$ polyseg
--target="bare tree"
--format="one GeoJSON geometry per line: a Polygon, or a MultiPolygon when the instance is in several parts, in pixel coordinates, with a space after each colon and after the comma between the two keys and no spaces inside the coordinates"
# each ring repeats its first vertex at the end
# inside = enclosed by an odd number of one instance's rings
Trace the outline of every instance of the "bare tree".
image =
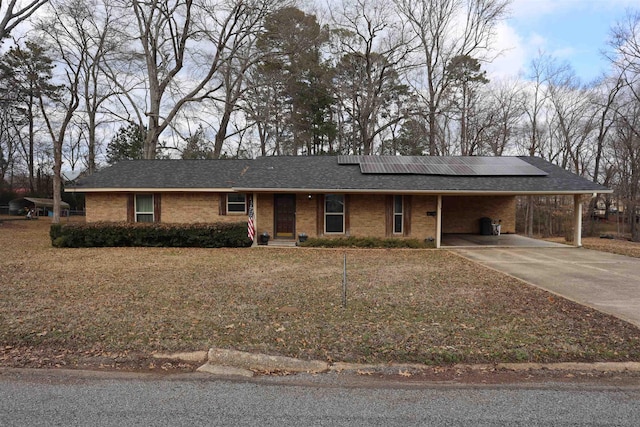
{"type": "Polygon", "coordinates": [[[116,94],[116,90],[111,88],[103,69],[105,58],[114,51],[118,43],[113,25],[114,16],[112,6],[101,0],[51,0],[46,17],[38,23],[37,28],[52,40],[56,40],[59,47],[63,45],[69,55],[73,51],[79,62],[79,90],[83,108],[82,115],[76,118],[77,135],[77,157],[84,150],[81,146],[81,140],[86,140],[86,169],[91,174],[96,168],[97,132],[104,114],[103,104],[116,94]]]}
{"type": "Polygon", "coordinates": [[[353,1],[344,0],[331,14],[338,46],[337,54],[340,58],[336,66],[335,83],[337,96],[342,105],[341,111],[347,114],[348,120],[355,128],[354,136],[359,140],[353,142],[355,151],[368,155],[374,153],[374,140],[383,132],[404,119],[405,115],[401,110],[393,114],[382,114],[384,109],[394,102],[399,103],[407,92],[407,87],[400,83],[401,76],[408,66],[407,59],[411,49],[411,42],[406,39],[404,26],[393,14],[392,5],[382,0],[370,1],[359,0],[353,1]]]}
{"type": "Polygon", "coordinates": [[[634,241],[640,241],[640,228],[637,221],[640,202],[640,103],[635,100],[631,100],[621,108],[617,118],[616,134],[613,143],[613,150],[615,157],[615,165],[618,178],[616,188],[616,192],[625,205],[625,212],[627,216],[627,220],[630,225],[631,236],[634,241]]]}
{"type": "Polygon", "coordinates": [[[556,145],[548,144],[548,158],[563,168],[570,170],[579,175],[588,175],[590,167],[590,157],[593,153],[589,143],[596,127],[595,117],[596,113],[590,91],[580,86],[573,70],[569,67],[559,68],[550,78],[548,86],[549,100],[552,113],[552,121],[550,125],[550,134],[555,137],[556,145]]]}
{"type": "Polygon", "coordinates": [[[637,222],[640,203],[640,38],[640,12],[630,13],[613,30],[613,53],[611,57],[613,62],[620,74],[620,80],[624,83],[616,95],[616,133],[612,143],[615,160],[616,171],[618,176],[617,191],[618,195],[625,203],[633,241],[640,241],[640,229],[637,222]]]}
{"type": "Polygon", "coordinates": [[[0,0],[0,42],[9,36],[12,31],[19,25],[30,18],[39,8],[46,4],[48,0],[30,0],[26,1],[14,0],[0,0]]]}
{"type": "Polygon", "coordinates": [[[483,100],[477,112],[483,117],[485,136],[482,150],[484,154],[500,156],[508,150],[516,137],[517,131],[523,118],[525,97],[521,85],[516,80],[501,80],[503,81],[492,82],[483,88],[479,98],[483,100]]]}
{"type": "Polygon", "coordinates": [[[419,93],[424,93],[429,125],[429,155],[438,155],[438,139],[442,137],[439,133],[438,119],[441,108],[452,80],[445,69],[454,57],[464,55],[480,59],[485,59],[497,23],[505,17],[509,0],[394,0],[399,14],[406,20],[419,41],[421,49],[421,56],[419,63],[423,70],[416,86],[419,93]]]}
{"type": "MultiPolygon", "coordinates": [[[[234,84],[222,77],[216,78],[246,46],[261,24],[261,20],[276,2],[256,0],[151,0],[147,1],[133,0],[118,0],[125,11],[129,11],[135,19],[135,31],[130,34],[130,39],[140,41],[139,49],[124,51],[121,65],[142,60],[145,80],[139,81],[136,90],[123,87],[121,91],[128,92],[130,106],[136,109],[141,122],[146,120],[147,130],[145,144],[145,158],[155,158],[159,143],[159,137],[172,123],[182,108],[188,103],[209,99],[227,84],[234,84]],[[140,112],[141,105],[134,100],[135,92],[141,92],[145,103],[144,111],[140,112]]],[[[113,80],[117,81],[122,74],[120,70],[111,67],[113,80]]],[[[232,90],[228,97],[235,102],[235,95],[232,90]]]]}
{"type": "Polygon", "coordinates": [[[80,103],[79,89],[83,64],[86,60],[86,52],[82,50],[77,50],[72,46],[66,44],[64,40],[53,40],[55,53],[63,69],[61,78],[64,82],[57,92],[47,98],[41,94],[38,98],[39,105],[53,146],[54,173],[53,180],[53,214],[52,223],[60,223],[62,186],[62,151],[68,128],[80,103]]]}
{"type": "Polygon", "coordinates": [[[630,11],[624,18],[614,26],[611,32],[611,45],[614,50],[613,55],[609,56],[611,61],[620,68],[635,75],[640,74],[640,11],[630,11]]]}
{"type": "MultiPolygon", "coordinates": [[[[552,60],[541,52],[538,57],[531,62],[531,73],[529,76],[529,82],[524,110],[526,119],[523,123],[522,128],[523,139],[522,144],[525,152],[530,156],[540,155],[543,151],[542,147],[543,143],[544,123],[543,116],[548,98],[547,83],[548,85],[548,63],[552,60]]],[[[527,196],[527,200],[525,218],[525,234],[528,236],[533,236],[534,200],[533,196],[527,196]]]]}

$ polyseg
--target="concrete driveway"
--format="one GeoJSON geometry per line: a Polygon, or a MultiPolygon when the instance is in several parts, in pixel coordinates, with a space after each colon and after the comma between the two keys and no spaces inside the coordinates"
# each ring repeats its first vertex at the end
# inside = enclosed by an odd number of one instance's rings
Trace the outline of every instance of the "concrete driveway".
{"type": "Polygon", "coordinates": [[[640,259],[579,248],[565,247],[563,248],[461,248],[452,250],[471,260],[526,281],[534,285],[569,299],[623,319],[640,327],[640,259]]]}

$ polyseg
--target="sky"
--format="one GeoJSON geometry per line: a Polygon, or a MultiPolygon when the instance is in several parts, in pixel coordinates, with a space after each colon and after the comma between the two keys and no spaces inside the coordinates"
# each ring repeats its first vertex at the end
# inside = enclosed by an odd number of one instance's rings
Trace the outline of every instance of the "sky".
{"type": "Polygon", "coordinates": [[[504,53],[486,67],[490,76],[497,77],[513,76],[526,70],[532,59],[536,58],[541,51],[558,59],[569,63],[583,83],[589,83],[607,70],[607,63],[601,52],[606,49],[612,27],[626,16],[628,10],[640,11],[640,0],[513,0],[510,7],[510,18],[500,25],[497,32],[497,44],[504,53]]]}

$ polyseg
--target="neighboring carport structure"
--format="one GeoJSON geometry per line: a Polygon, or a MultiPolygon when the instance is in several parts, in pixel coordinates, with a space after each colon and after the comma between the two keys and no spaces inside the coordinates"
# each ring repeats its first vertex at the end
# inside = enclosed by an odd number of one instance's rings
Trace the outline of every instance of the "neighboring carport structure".
{"type": "MultiPolygon", "coordinates": [[[[20,208],[25,208],[34,209],[36,215],[39,215],[40,211],[44,212],[48,210],[52,210],[54,202],[53,199],[43,198],[27,197],[23,197],[25,198],[11,200],[9,205],[10,207],[10,213],[17,214],[20,208]]],[[[61,205],[61,209],[68,210],[70,209],[70,205],[62,200],[61,205]]]]}

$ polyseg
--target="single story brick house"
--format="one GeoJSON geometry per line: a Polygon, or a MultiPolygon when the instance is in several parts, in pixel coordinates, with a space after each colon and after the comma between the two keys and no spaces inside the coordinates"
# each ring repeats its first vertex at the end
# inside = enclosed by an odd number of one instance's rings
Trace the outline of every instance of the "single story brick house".
{"type": "Polygon", "coordinates": [[[581,202],[586,195],[612,192],[606,188],[562,169],[538,157],[437,157],[415,156],[354,156],[298,156],[262,157],[251,160],[151,160],[123,161],[80,180],[75,186],[67,186],[65,191],[86,193],[86,222],[105,221],[185,223],[231,221],[246,221],[250,203],[254,209],[254,222],[258,233],[267,232],[273,239],[294,240],[301,232],[311,237],[338,237],[353,236],[433,239],[439,248],[443,233],[480,233],[482,219],[500,220],[502,233],[515,233],[516,195],[574,195],[576,246],[581,244],[581,202]]]}

